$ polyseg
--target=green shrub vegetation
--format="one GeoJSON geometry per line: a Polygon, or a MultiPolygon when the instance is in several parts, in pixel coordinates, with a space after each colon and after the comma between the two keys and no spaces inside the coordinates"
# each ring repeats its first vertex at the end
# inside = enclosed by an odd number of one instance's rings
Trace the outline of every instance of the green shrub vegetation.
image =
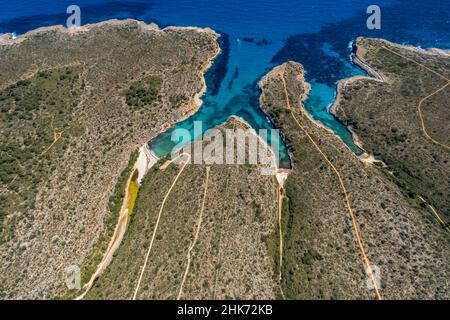
{"type": "Polygon", "coordinates": [[[95,271],[103,256],[106,250],[110,240],[113,234],[118,221],[120,211],[125,195],[125,190],[128,179],[132,173],[133,168],[138,156],[138,152],[134,151],[131,155],[127,166],[121,173],[118,179],[113,193],[110,197],[108,205],[108,212],[104,220],[104,229],[95,246],[91,251],[90,255],[86,260],[81,269],[81,279],[83,284],[89,281],[92,275],[95,271]]]}
{"type": "Polygon", "coordinates": [[[42,71],[28,79],[18,81],[0,92],[0,126],[2,133],[0,137],[0,181],[3,187],[0,199],[0,243],[9,239],[14,229],[15,221],[11,220],[6,223],[5,218],[8,214],[18,212],[29,216],[35,207],[35,197],[41,183],[46,183],[54,168],[59,156],[63,153],[67,145],[71,132],[68,128],[72,119],[71,114],[80,97],[79,68],[64,68],[42,71]],[[51,145],[54,139],[54,132],[66,130],[62,139],[43,155],[44,151],[51,145]]]}
{"type": "Polygon", "coordinates": [[[140,108],[146,106],[152,105],[155,101],[160,101],[161,97],[159,94],[162,84],[162,79],[157,76],[149,76],[140,81],[136,82],[130,86],[128,90],[126,90],[124,94],[125,96],[126,102],[129,106],[134,107],[140,108]]]}

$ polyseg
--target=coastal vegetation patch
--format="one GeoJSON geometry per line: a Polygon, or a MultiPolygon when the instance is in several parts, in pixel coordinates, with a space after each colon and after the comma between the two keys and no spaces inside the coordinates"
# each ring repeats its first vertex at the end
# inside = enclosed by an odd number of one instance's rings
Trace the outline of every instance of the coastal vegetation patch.
{"type": "Polygon", "coordinates": [[[130,220],[133,213],[133,208],[134,210],[135,203],[139,189],[139,184],[137,180],[138,176],[138,172],[139,171],[135,170],[132,175],[129,187],[130,198],[128,208],[128,224],[130,220]]]}
{"type": "Polygon", "coordinates": [[[2,132],[0,139],[0,179],[2,186],[0,197],[0,243],[9,240],[14,232],[15,225],[21,221],[25,216],[32,220],[27,223],[32,224],[36,207],[35,198],[41,185],[48,186],[52,183],[49,178],[53,170],[59,163],[59,159],[68,147],[73,131],[71,127],[73,118],[72,114],[80,99],[81,85],[79,77],[80,69],[76,67],[61,68],[41,71],[29,78],[21,80],[0,91],[0,128],[2,132]]]}
{"type": "Polygon", "coordinates": [[[161,77],[155,76],[150,76],[143,79],[132,84],[124,93],[127,104],[132,107],[141,108],[145,106],[151,106],[152,104],[161,100],[160,91],[162,85],[162,81],[161,77]]]}
{"type": "MultiPolygon", "coordinates": [[[[120,211],[125,195],[125,191],[126,185],[138,156],[138,152],[133,152],[131,155],[126,168],[121,173],[116,183],[113,195],[110,196],[108,206],[108,213],[104,219],[104,229],[101,234],[86,260],[83,264],[81,270],[81,283],[83,285],[89,281],[94,273],[103,256],[106,251],[107,247],[116,227],[120,211]]],[[[130,188],[131,190],[131,183],[130,188]]]]}

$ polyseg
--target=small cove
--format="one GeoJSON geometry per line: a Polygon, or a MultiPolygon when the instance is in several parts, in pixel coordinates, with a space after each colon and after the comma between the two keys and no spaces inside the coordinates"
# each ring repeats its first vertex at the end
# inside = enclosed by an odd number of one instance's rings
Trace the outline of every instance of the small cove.
{"type": "MultiPolygon", "coordinates": [[[[450,48],[450,22],[448,18],[450,4],[435,0],[430,0],[425,3],[411,0],[378,0],[382,13],[382,30],[367,30],[366,25],[366,8],[373,1],[365,0],[358,1],[346,0],[336,2],[332,0],[283,0],[275,2],[268,0],[250,1],[229,0],[225,1],[193,0],[136,0],[122,1],[100,0],[78,0],[82,15],[82,24],[92,23],[114,18],[132,18],[148,22],[155,22],[162,27],[169,25],[209,27],[221,34],[222,55],[214,60],[214,66],[206,73],[207,93],[202,97],[203,105],[194,115],[179,123],[150,142],[153,152],[160,157],[167,155],[172,149],[171,132],[178,127],[193,130],[193,121],[202,121],[204,131],[224,122],[232,115],[242,117],[255,129],[271,129],[272,125],[258,105],[259,97],[258,81],[273,67],[289,60],[297,61],[304,66],[306,73],[305,78],[311,85],[311,91],[304,105],[313,118],[321,122],[339,136],[346,145],[356,153],[360,151],[355,145],[349,130],[327,111],[335,98],[337,80],[364,73],[350,62],[351,47],[349,43],[359,36],[383,38],[394,42],[426,47],[450,48]]],[[[13,32],[20,34],[38,27],[65,23],[67,6],[73,3],[68,0],[49,0],[44,3],[38,0],[5,0],[0,15],[0,33],[13,32]]],[[[288,166],[290,162],[283,144],[280,148],[280,166],[288,166]]]]}

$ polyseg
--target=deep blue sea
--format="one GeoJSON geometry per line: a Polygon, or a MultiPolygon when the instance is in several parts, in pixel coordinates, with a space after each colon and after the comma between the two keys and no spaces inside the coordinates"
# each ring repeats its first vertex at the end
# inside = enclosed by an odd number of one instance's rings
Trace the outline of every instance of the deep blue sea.
{"type": "MultiPolygon", "coordinates": [[[[351,42],[358,36],[381,37],[392,41],[424,47],[450,48],[450,0],[429,0],[425,1],[397,0],[281,0],[274,1],[264,0],[148,0],[111,1],[105,0],[0,0],[0,33],[13,32],[19,34],[38,27],[65,23],[67,18],[66,9],[68,5],[75,4],[80,5],[82,24],[96,22],[111,18],[133,18],[157,23],[161,26],[169,25],[211,27],[222,35],[221,39],[222,55],[216,59],[213,67],[207,74],[208,91],[203,98],[203,105],[195,115],[175,126],[192,129],[194,121],[201,120],[205,130],[223,122],[233,114],[243,117],[256,129],[271,128],[271,124],[258,108],[259,93],[257,83],[262,76],[274,66],[288,60],[294,60],[303,64],[307,73],[305,78],[313,85],[306,107],[313,116],[335,132],[353,151],[358,152],[347,129],[327,112],[335,97],[336,81],[362,72],[350,62],[351,42]],[[366,26],[366,8],[371,4],[377,4],[381,9],[381,30],[368,30],[366,26]]],[[[167,154],[172,148],[170,130],[151,142],[152,149],[159,157],[167,154]]],[[[283,146],[280,161],[282,166],[290,165],[283,146]]]]}

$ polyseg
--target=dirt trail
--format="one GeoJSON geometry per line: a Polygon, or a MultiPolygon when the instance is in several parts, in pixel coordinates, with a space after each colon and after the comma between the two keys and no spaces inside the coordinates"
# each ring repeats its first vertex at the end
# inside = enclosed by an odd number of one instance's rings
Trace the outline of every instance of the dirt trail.
{"type": "MultiPolygon", "coordinates": [[[[447,83],[441,87],[426,96],[420,100],[417,106],[417,110],[419,117],[421,129],[425,137],[434,143],[450,151],[450,146],[438,141],[431,136],[426,126],[424,117],[422,111],[422,104],[428,99],[440,92],[446,89],[450,84],[450,79],[421,63],[415,60],[405,56],[383,45],[382,48],[393,54],[398,56],[419,66],[424,68],[429,71],[441,78],[447,81],[447,83]]],[[[439,214],[435,208],[426,202],[424,198],[420,196],[419,198],[428,206],[437,219],[443,226],[446,231],[450,233],[450,230],[445,219],[439,214]]]]}
{"type": "Polygon", "coordinates": [[[39,155],[41,156],[45,155],[62,137],[64,131],[58,132],[54,131],[54,141],[39,155]]]}
{"type": "Polygon", "coordinates": [[[443,90],[450,85],[450,79],[449,82],[445,85],[422,99],[420,101],[417,107],[418,112],[421,124],[421,128],[425,137],[432,141],[434,143],[448,150],[450,150],[450,146],[440,142],[433,138],[429,133],[426,127],[424,119],[422,112],[422,106],[423,102],[443,90]]]}
{"type": "Polygon", "coordinates": [[[134,170],[132,170],[126,184],[125,189],[125,194],[119,214],[119,219],[111,239],[102,260],[98,266],[95,272],[91,277],[89,282],[84,285],[85,291],[79,296],[75,300],[82,300],[92,287],[95,281],[112,261],[113,255],[120,245],[124,235],[126,231],[128,219],[130,198],[131,196],[129,188],[133,176],[134,170]]]}
{"type": "Polygon", "coordinates": [[[349,212],[356,239],[363,258],[366,269],[369,275],[374,288],[375,289],[377,298],[380,300],[382,299],[377,283],[374,276],[372,267],[366,253],[361,237],[359,228],[355,217],[353,211],[348,194],[348,192],[339,171],[313,139],[304,126],[300,123],[291,107],[287,87],[284,76],[280,71],[280,78],[284,88],[285,97],[286,101],[286,105],[293,119],[297,125],[304,133],[310,141],[320,154],[327,164],[331,167],[338,179],[340,184],[341,189],[344,194],[346,206],[349,212]]]}
{"type": "Polygon", "coordinates": [[[209,176],[210,170],[210,166],[206,167],[206,175],[203,199],[198,219],[195,233],[194,238],[191,245],[188,249],[187,256],[187,263],[186,267],[180,287],[179,292],[177,298],[179,301],[183,292],[183,289],[186,278],[189,271],[191,260],[191,251],[193,250],[198,239],[201,226],[205,202],[208,188],[209,176]]]}
{"type": "Polygon", "coordinates": [[[278,186],[277,191],[278,213],[279,236],[279,281],[281,281],[282,274],[283,254],[283,247],[282,226],[282,211],[283,197],[281,189],[282,189],[281,186],[278,186]]]}
{"type": "Polygon", "coordinates": [[[419,195],[418,197],[424,204],[428,206],[433,214],[442,225],[445,230],[450,233],[450,230],[446,222],[443,217],[439,214],[437,210],[426,201],[423,197],[419,195]]]}
{"type": "MultiPolygon", "coordinates": [[[[158,158],[151,158],[146,145],[139,147],[139,157],[142,153],[148,159],[144,166],[140,165],[138,159],[134,165],[126,184],[125,189],[125,194],[119,214],[119,218],[115,230],[102,259],[95,272],[88,283],[84,285],[85,291],[74,300],[82,300],[92,287],[95,281],[103,272],[111,262],[115,251],[119,248],[128,226],[129,210],[130,198],[131,200],[130,186],[134,172],[137,170],[139,175],[145,175],[150,168],[157,162],[158,158]]],[[[97,211],[101,209],[98,207],[97,211]]]]}
{"type": "Polygon", "coordinates": [[[418,66],[422,67],[443,79],[447,81],[447,83],[441,87],[425,97],[420,100],[417,106],[418,114],[420,119],[421,127],[424,136],[434,143],[450,151],[450,146],[438,141],[432,137],[427,130],[422,112],[422,104],[428,99],[447,88],[450,84],[450,79],[421,63],[413,59],[407,57],[383,45],[382,48],[400,57],[418,65],[418,66]]]}
{"type": "Polygon", "coordinates": [[[283,191],[283,186],[284,180],[281,181],[277,179],[278,184],[277,187],[277,199],[278,205],[277,212],[279,235],[279,272],[278,279],[280,292],[284,300],[286,300],[283,289],[282,288],[282,282],[281,284],[282,278],[283,256],[283,248],[284,244],[283,244],[282,221],[282,209],[284,196],[283,191]]]}
{"type": "Polygon", "coordinates": [[[181,153],[181,154],[174,158],[168,161],[160,167],[160,170],[164,170],[173,162],[179,157],[186,156],[187,160],[181,162],[183,163],[177,175],[168,191],[163,199],[157,219],[153,234],[151,240],[141,271],[135,290],[132,300],[136,300],[137,295],[148,260],[153,244],[159,224],[163,209],[166,202],[169,196],[177,181],[183,172],[186,166],[190,161],[190,154],[185,153],[181,153]]]}
{"type": "MultiPolygon", "coordinates": [[[[41,153],[32,158],[31,161],[34,161],[38,159],[48,153],[58,141],[62,138],[64,131],[56,131],[53,126],[53,120],[52,118],[51,125],[51,129],[53,130],[53,134],[54,138],[53,142],[41,153]]],[[[10,182],[4,187],[2,189],[0,192],[0,196],[8,191],[10,186],[19,178],[19,174],[16,174],[10,182]]],[[[24,171],[26,167],[19,162],[19,165],[24,171]]]]}

